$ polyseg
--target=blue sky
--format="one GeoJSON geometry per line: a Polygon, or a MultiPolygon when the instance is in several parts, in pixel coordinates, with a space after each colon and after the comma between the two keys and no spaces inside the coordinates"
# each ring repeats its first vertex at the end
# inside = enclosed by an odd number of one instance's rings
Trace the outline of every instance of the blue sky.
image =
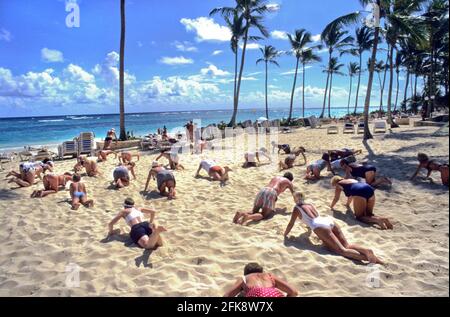
{"type": "MultiPolygon", "coordinates": [[[[0,117],[63,114],[118,113],[118,58],[120,34],[120,8],[118,0],[75,1],[80,9],[80,28],[70,28],[66,26],[66,0],[14,1],[0,0],[0,117]]],[[[126,0],[126,108],[128,112],[144,112],[195,109],[230,109],[232,105],[233,72],[234,62],[224,22],[219,16],[208,17],[211,8],[234,5],[232,0],[179,0],[165,1],[143,0],[126,0]]],[[[267,2],[280,5],[278,11],[268,14],[264,23],[272,33],[271,38],[261,41],[259,45],[272,45],[283,51],[289,50],[289,44],[284,35],[285,31],[293,33],[295,29],[304,28],[316,36],[320,34],[325,25],[338,16],[361,9],[357,0],[338,1],[332,0],[301,1],[295,0],[274,0],[267,2]]],[[[261,54],[254,42],[248,52],[242,89],[241,103],[243,108],[264,108],[264,67],[255,63],[261,54]]],[[[271,107],[288,107],[293,79],[292,71],[295,66],[295,58],[283,55],[279,60],[281,68],[271,67],[269,75],[269,101],[271,107]]],[[[307,69],[306,107],[321,107],[326,78],[322,71],[327,55],[322,53],[324,60],[307,69]]],[[[339,77],[335,79],[333,106],[347,106],[349,77],[339,77]]],[[[301,80],[299,76],[295,107],[301,107],[301,80]]],[[[355,58],[346,56],[340,59],[344,65],[355,58]]],[[[367,84],[365,75],[361,84],[367,84]]]]}

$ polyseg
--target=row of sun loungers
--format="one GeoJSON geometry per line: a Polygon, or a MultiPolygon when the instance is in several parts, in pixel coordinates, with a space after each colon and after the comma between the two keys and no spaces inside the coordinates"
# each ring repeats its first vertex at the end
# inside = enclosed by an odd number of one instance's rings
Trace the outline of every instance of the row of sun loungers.
{"type": "Polygon", "coordinates": [[[88,155],[93,156],[95,151],[95,139],[94,141],[95,136],[93,132],[82,132],[79,136],[75,138],[71,141],[66,141],[61,144],[58,148],[58,157],[62,159],[67,156],[77,157],[83,154],[87,154],[88,155]]]}
{"type": "MultiPolygon", "coordinates": [[[[364,132],[364,122],[361,122],[356,125],[352,123],[345,123],[343,129],[343,133],[346,134],[359,134],[363,134],[364,132]]],[[[386,133],[387,129],[387,125],[386,121],[382,120],[375,120],[373,126],[373,132],[376,133],[386,133]]],[[[327,133],[330,134],[339,134],[339,127],[336,125],[332,125],[327,128],[327,133]]]]}

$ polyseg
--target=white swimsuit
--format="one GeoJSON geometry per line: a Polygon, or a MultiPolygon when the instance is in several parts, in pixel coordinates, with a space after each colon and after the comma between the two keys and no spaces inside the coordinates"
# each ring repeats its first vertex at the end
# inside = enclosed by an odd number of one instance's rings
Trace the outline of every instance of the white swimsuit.
{"type": "Polygon", "coordinates": [[[201,167],[207,172],[209,173],[209,171],[213,166],[217,166],[217,165],[214,161],[210,160],[203,160],[201,163],[201,167]]]}
{"type": "Polygon", "coordinates": [[[130,225],[131,221],[139,217],[142,219],[143,217],[143,215],[141,211],[135,208],[132,208],[130,213],[125,217],[125,219],[128,225],[130,225]]]}
{"type": "Polygon", "coordinates": [[[334,226],[334,222],[332,218],[319,216],[315,218],[311,218],[303,209],[301,206],[296,205],[296,209],[301,213],[302,218],[302,222],[306,224],[313,231],[318,228],[328,229],[332,229],[334,226]]]}

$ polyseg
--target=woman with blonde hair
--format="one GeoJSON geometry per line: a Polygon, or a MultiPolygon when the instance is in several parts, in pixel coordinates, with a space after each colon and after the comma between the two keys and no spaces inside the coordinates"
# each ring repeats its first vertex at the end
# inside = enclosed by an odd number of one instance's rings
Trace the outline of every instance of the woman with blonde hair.
{"type": "Polygon", "coordinates": [[[287,237],[294,225],[297,218],[305,224],[316,234],[328,249],[344,257],[360,261],[367,261],[371,263],[383,264],[381,260],[377,258],[372,250],[364,248],[354,244],[349,244],[339,226],[332,218],[320,216],[313,204],[305,203],[305,194],[296,191],[293,196],[296,203],[289,223],[285,231],[284,236],[287,237]]]}
{"type": "Polygon", "coordinates": [[[339,200],[342,191],[348,199],[346,205],[348,208],[353,201],[353,209],[357,220],[369,224],[378,224],[382,230],[393,229],[393,226],[389,219],[373,215],[373,211],[375,204],[375,193],[373,188],[368,184],[359,182],[353,179],[344,179],[340,176],[336,176],[331,179],[331,184],[335,189],[335,195],[330,207],[332,210],[339,200]]]}

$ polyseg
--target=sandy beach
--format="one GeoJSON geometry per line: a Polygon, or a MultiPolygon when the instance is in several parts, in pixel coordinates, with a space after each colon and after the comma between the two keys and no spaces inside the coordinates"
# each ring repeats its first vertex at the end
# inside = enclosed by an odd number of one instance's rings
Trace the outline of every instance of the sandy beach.
{"type": "MultiPolygon", "coordinates": [[[[284,279],[299,290],[299,296],[449,296],[449,205],[448,188],[441,185],[439,175],[433,174],[434,184],[427,180],[423,171],[414,183],[409,180],[416,167],[416,155],[420,151],[437,160],[449,162],[449,138],[430,136],[438,128],[420,127],[403,127],[376,137],[363,146],[361,135],[327,135],[325,127],[320,129],[297,129],[293,134],[279,134],[279,142],[306,147],[308,161],[319,159],[325,150],[350,146],[364,151],[359,160],[366,159],[377,166],[381,174],[392,178],[394,187],[377,191],[375,213],[394,219],[394,231],[382,231],[357,222],[344,205],[344,198],[337,206],[337,213],[329,209],[334,192],[330,184],[331,173],[323,172],[321,181],[308,183],[304,180],[305,166],[292,168],[296,189],[306,193],[308,202],[314,203],[321,214],[334,217],[350,241],[371,248],[385,261],[386,265],[368,266],[331,254],[305,226],[297,223],[291,233],[292,238],[285,241],[283,235],[294,204],[289,193],[282,194],[277,204],[277,208],[286,208],[286,212],[275,215],[272,219],[245,227],[232,224],[234,212],[251,210],[256,193],[279,173],[274,165],[242,169],[242,159],[234,162],[228,149],[195,155],[183,155],[180,160],[187,170],[175,172],[177,183],[177,200],[169,201],[154,192],[146,196],[142,195],[149,167],[156,155],[143,154],[137,165],[137,180],[121,191],[110,189],[112,171],[117,162],[111,156],[108,162],[98,164],[103,175],[95,178],[83,177],[90,197],[95,200],[95,208],[70,211],[68,189],[42,199],[29,199],[31,191],[42,188],[41,182],[29,188],[16,188],[4,180],[7,170],[0,173],[0,236],[2,243],[0,250],[0,296],[222,296],[225,291],[242,273],[245,263],[256,261],[269,271],[284,279]],[[117,226],[124,234],[122,238],[107,239],[107,225],[120,209],[125,197],[132,197],[139,206],[151,206],[157,210],[156,222],[169,230],[163,234],[165,246],[153,252],[144,251],[132,243],[127,234],[129,229],[122,219],[117,226]],[[194,175],[201,158],[210,158],[233,169],[229,183],[224,187],[205,179],[195,179],[194,175]],[[66,287],[67,268],[74,264],[80,268],[80,287],[66,287]],[[373,289],[367,281],[375,270],[379,272],[380,284],[373,289]]],[[[75,160],[56,162],[56,173],[72,170],[75,160]]],[[[12,167],[17,170],[17,161],[12,167]]]]}

